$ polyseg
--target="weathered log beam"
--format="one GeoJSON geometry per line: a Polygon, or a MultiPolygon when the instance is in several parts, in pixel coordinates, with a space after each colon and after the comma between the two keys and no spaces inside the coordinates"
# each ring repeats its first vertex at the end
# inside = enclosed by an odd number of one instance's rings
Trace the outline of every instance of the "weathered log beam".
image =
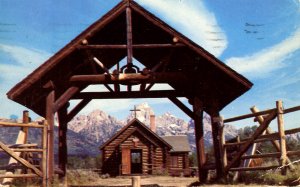
{"type": "MultiPolygon", "coordinates": [[[[243,115],[231,118],[226,119],[225,118],[224,123],[228,123],[231,122],[245,119],[258,116],[263,115],[265,115],[277,110],[276,108],[272,108],[274,109],[270,109],[254,113],[250,114],[243,115]]],[[[283,110],[283,114],[285,114],[293,112],[298,111],[300,110],[300,106],[295,106],[297,107],[294,107],[286,109],[283,110]]]]}
{"type": "Polygon", "coordinates": [[[195,139],[197,155],[198,166],[199,174],[199,181],[202,182],[206,182],[207,178],[208,171],[205,168],[206,159],[204,141],[204,132],[203,125],[204,127],[203,120],[203,109],[202,102],[197,98],[195,98],[193,103],[193,107],[195,130],[195,139]]]}
{"type": "Polygon", "coordinates": [[[103,84],[110,92],[114,92],[114,90],[107,84],[103,84]]]}
{"type": "Polygon", "coordinates": [[[293,128],[295,129],[290,129],[285,131],[286,136],[287,135],[296,133],[300,132],[300,128],[293,128]]]}
{"type": "Polygon", "coordinates": [[[128,92],[132,91],[132,85],[127,85],[127,91],[130,91],[128,92]]]}
{"type": "MultiPolygon", "coordinates": [[[[27,148],[25,149],[15,148],[11,148],[12,151],[17,152],[44,152],[42,151],[44,150],[40,149],[27,148]]],[[[4,150],[0,148],[0,152],[4,151],[4,150]]]]}
{"type": "Polygon", "coordinates": [[[39,145],[37,144],[13,144],[11,145],[6,145],[10,148],[25,148],[36,147],[39,145]]]}
{"type": "MultiPolygon", "coordinates": [[[[10,170],[10,171],[22,169],[28,169],[26,167],[20,164],[9,164],[11,165],[0,166],[0,170],[10,170]]],[[[36,167],[38,166],[36,165],[35,165],[36,167]]],[[[9,174],[4,174],[7,175],[9,174]]],[[[15,173],[17,173],[16,171],[15,173]]]]}
{"type": "Polygon", "coordinates": [[[38,177],[38,175],[34,174],[3,174],[5,175],[0,175],[0,179],[5,178],[31,178],[38,177]]]}
{"type": "MultiPolygon", "coordinates": [[[[23,110],[23,118],[22,123],[24,124],[28,124],[30,122],[29,111],[25,110],[24,112],[23,110]]],[[[24,141],[27,142],[29,131],[28,127],[23,127],[21,130],[25,133],[25,137],[24,141]]]]}
{"type": "Polygon", "coordinates": [[[280,152],[277,152],[273,153],[265,153],[261,154],[247,155],[242,156],[241,159],[246,160],[246,159],[261,158],[276,157],[280,157],[280,152]]]}
{"type": "MultiPolygon", "coordinates": [[[[243,139],[242,141],[230,143],[226,143],[225,142],[224,147],[229,147],[241,145],[245,144],[247,141],[251,139],[252,138],[246,138],[248,139],[243,139]]],[[[268,138],[259,138],[255,140],[254,143],[264,142],[266,141],[270,141],[274,139],[268,138]]]]}
{"type": "Polygon", "coordinates": [[[56,112],[68,102],[73,95],[80,91],[81,90],[77,87],[73,86],[71,87],[70,87],[55,101],[53,110],[54,114],[56,112]]]}
{"type": "Polygon", "coordinates": [[[235,168],[231,168],[230,171],[251,171],[264,170],[268,170],[278,168],[281,166],[261,166],[259,167],[243,167],[235,168]]]}
{"type": "Polygon", "coordinates": [[[219,113],[220,112],[216,109],[218,108],[214,106],[215,109],[213,109],[210,115],[211,117],[211,124],[213,141],[214,151],[215,160],[216,168],[216,179],[220,179],[222,177],[223,171],[224,170],[222,161],[223,155],[222,156],[221,138],[221,128],[223,125],[223,120],[219,113]]]}
{"type": "Polygon", "coordinates": [[[168,97],[169,101],[170,100],[184,112],[191,118],[194,119],[194,114],[192,110],[191,110],[184,104],[178,99],[175,97],[168,97]]]}
{"type": "Polygon", "coordinates": [[[133,55],[132,42],[132,16],[131,9],[128,5],[126,8],[126,22],[127,28],[126,26],[127,36],[127,65],[130,64],[132,64],[133,55]]]}
{"type": "Polygon", "coordinates": [[[144,75],[140,73],[127,73],[129,74],[119,73],[121,74],[111,76],[106,74],[96,75],[75,75],[70,78],[71,83],[88,84],[104,84],[125,83],[130,83],[134,84],[143,83],[166,83],[171,82],[186,81],[187,79],[184,74],[180,73],[176,72],[178,73],[162,72],[164,73],[152,73],[145,75],[144,75]]]}
{"type": "Polygon", "coordinates": [[[300,110],[300,106],[295,106],[297,107],[287,108],[289,109],[284,109],[283,113],[284,111],[284,115],[285,114],[293,112],[298,111],[300,110]]]}
{"type": "Polygon", "coordinates": [[[275,107],[274,109],[271,109],[263,111],[258,112],[253,114],[252,112],[252,114],[248,114],[235,117],[226,119],[225,118],[224,123],[227,123],[241,120],[254,117],[262,115],[270,114],[272,112],[276,111],[275,107]]]}
{"type": "Polygon", "coordinates": [[[115,83],[114,86],[114,92],[120,92],[120,85],[117,83],[115,83]]]}
{"type": "Polygon", "coordinates": [[[58,136],[59,141],[58,150],[58,163],[59,169],[60,169],[64,172],[61,174],[59,174],[59,178],[63,180],[66,174],[67,156],[67,125],[68,121],[67,110],[67,106],[63,106],[58,112],[59,128],[58,126],[59,131],[58,136]]]}
{"type": "Polygon", "coordinates": [[[125,91],[117,92],[82,92],[75,95],[74,95],[72,99],[120,99],[139,98],[157,98],[176,97],[186,97],[192,95],[186,92],[183,92],[171,90],[165,90],[163,91],[151,91],[147,92],[133,91],[129,92],[125,91]]]}
{"type": "Polygon", "coordinates": [[[140,91],[145,91],[146,85],[147,84],[143,83],[140,85],[140,91]]]}
{"type": "MultiPolygon", "coordinates": [[[[180,43],[175,43],[177,44],[134,44],[133,43],[132,48],[139,49],[163,48],[176,48],[185,47],[185,45],[180,43]]],[[[126,49],[127,47],[127,45],[122,45],[122,44],[120,45],[91,45],[79,46],[76,48],[81,49],[126,49]]]]}
{"type": "MultiPolygon", "coordinates": [[[[272,153],[265,153],[261,154],[249,155],[242,156],[241,159],[244,159],[259,158],[276,157],[279,158],[281,157],[281,152],[276,152],[272,153]]],[[[300,155],[300,151],[287,151],[287,155],[289,156],[296,155],[300,155]]]]}
{"type": "Polygon", "coordinates": [[[152,83],[148,85],[145,89],[145,91],[149,91],[154,85],[156,83],[152,83]]]}
{"type": "Polygon", "coordinates": [[[48,136],[47,145],[48,143],[47,150],[47,176],[49,181],[52,182],[54,178],[54,136],[54,117],[55,111],[54,113],[55,103],[55,92],[53,89],[48,95],[46,99],[46,118],[48,126],[48,136]]]}
{"type": "MultiPolygon", "coordinates": [[[[267,131],[267,134],[259,136],[258,139],[255,140],[254,143],[269,141],[279,140],[279,134],[278,132],[272,133],[272,131],[267,131]]],[[[240,145],[241,145],[245,143],[247,143],[245,142],[251,139],[249,138],[244,138],[246,139],[242,139],[241,142],[228,143],[228,142],[223,145],[227,147],[233,146],[240,145]]],[[[285,131],[285,133],[286,135],[293,134],[300,132],[300,128],[296,128],[294,129],[290,129],[285,131]]],[[[279,151],[279,143],[277,142],[276,144],[278,145],[276,149],[279,151]]]]}
{"type": "Polygon", "coordinates": [[[79,112],[92,100],[90,99],[84,99],[79,103],[69,112],[67,116],[67,120],[68,122],[72,120],[72,118],[78,114],[78,112],[79,112]]]}
{"type": "Polygon", "coordinates": [[[36,123],[20,124],[22,123],[18,124],[18,123],[5,122],[0,122],[0,127],[3,127],[1,126],[6,127],[26,127],[39,128],[43,128],[43,126],[41,125],[39,125],[36,123]]]}
{"type": "Polygon", "coordinates": [[[103,71],[104,69],[104,73],[105,72],[109,75],[111,75],[108,69],[109,68],[104,67],[106,66],[98,59],[99,58],[93,57],[93,61],[97,63],[101,68],[103,71]]]}
{"type": "Polygon", "coordinates": [[[42,156],[42,160],[41,167],[43,174],[42,186],[44,187],[48,185],[47,172],[47,141],[48,133],[47,135],[48,129],[47,121],[43,121],[43,125],[44,127],[42,131],[42,147],[43,151],[42,156]]]}

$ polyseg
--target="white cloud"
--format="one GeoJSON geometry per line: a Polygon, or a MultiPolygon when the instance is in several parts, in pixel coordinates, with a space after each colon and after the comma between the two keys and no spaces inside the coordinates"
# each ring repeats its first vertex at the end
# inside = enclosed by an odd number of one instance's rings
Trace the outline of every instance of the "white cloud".
{"type": "Polygon", "coordinates": [[[156,11],[160,18],[169,23],[173,27],[191,39],[198,44],[211,53],[216,56],[220,56],[227,47],[228,42],[226,36],[220,27],[215,17],[214,13],[210,12],[204,5],[202,1],[196,0],[145,0],[137,0],[137,2],[146,7],[147,6],[156,11]]]}
{"type": "MultiPolygon", "coordinates": [[[[34,49],[30,49],[19,46],[0,44],[0,51],[4,52],[6,59],[10,62],[14,62],[10,64],[6,62],[1,62],[0,66],[1,78],[2,79],[6,82],[7,81],[15,84],[20,81],[24,78],[32,71],[36,68],[42,63],[49,57],[52,56],[48,53],[43,51],[41,51],[34,49]]],[[[9,85],[12,86],[14,85],[9,85]]]]}
{"type": "Polygon", "coordinates": [[[49,53],[35,49],[30,49],[19,46],[15,46],[11,45],[0,44],[0,50],[6,53],[12,57],[18,64],[26,66],[35,66],[40,64],[44,62],[50,55],[49,53]]]}
{"type": "Polygon", "coordinates": [[[2,54],[3,59],[8,61],[0,62],[0,104],[1,102],[0,109],[0,117],[9,117],[10,114],[15,114],[20,115],[25,108],[14,102],[10,100],[6,97],[6,93],[16,84],[24,78],[31,72],[47,59],[51,55],[45,52],[33,49],[29,49],[19,46],[0,44],[0,51],[3,55],[2,54]]]}
{"type": "Polygon", "coordinates": [[[249,77],[258,78],[266,76],[273,71],[281,68],[286,65],[282,62],[291,56],[292,53],[300,49],[300,28],[298,28],[295,33],[286,39],[274,46],[264,49],[263,50],[248,56],[242,57],[234,57],[230,58],[225,61],[227,65],[239,72],[249,77]]]}

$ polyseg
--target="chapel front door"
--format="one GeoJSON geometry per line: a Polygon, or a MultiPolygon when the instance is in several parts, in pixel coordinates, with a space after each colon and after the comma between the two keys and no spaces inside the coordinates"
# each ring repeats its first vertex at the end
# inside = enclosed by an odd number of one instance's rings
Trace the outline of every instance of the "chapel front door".
{"type": "Polygon", "coordinates": [[[122,175],[126,175],[131,174],[131,155],[130,155],[131,153],[130,148],[123,148],[122,151],[122,158],[121,169],[121,173],[122,175]]]}

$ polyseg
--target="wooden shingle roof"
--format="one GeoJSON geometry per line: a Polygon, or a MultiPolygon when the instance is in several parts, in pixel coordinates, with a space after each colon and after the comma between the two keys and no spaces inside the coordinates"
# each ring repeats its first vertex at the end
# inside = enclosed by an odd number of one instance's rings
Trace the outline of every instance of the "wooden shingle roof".
{"type": "Polygon", "coordinates": [[[167,142],[172,146],[171,152],[189,152],[191,151],[190,146],[188,141],[188,137],[185,135],[176,135],[174,136],[162,136],[161,138],[165,140],[167,142]]]}

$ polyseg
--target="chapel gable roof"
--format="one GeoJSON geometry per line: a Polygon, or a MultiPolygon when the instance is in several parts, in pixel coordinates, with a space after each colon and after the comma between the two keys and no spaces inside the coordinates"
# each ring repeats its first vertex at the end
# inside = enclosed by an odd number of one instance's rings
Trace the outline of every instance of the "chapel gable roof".
{"type": "Polygon", "coordinates": [[[169,148],[173,148],[172,147],[170,144],[160,137],[144,124],[140,121],[138,119],[134,118],[134,119],[130,121],[127,125],[122,128],[113,136],[107,141],[102,145],[101,145],[99,149],[101,150],[105,148],[104,147],[111,143],[111,142],[117,138],[123,133],[130,127],[134,126],[135,130],[133,131],[129,134],[126,136],[128,137],[134,133],[136,132],[141,134],[145,137],[144,138],[151,142],[153,142],[157,141],[169,148]],[[145,132],[147,133],[144,133],[145,132]]]}

